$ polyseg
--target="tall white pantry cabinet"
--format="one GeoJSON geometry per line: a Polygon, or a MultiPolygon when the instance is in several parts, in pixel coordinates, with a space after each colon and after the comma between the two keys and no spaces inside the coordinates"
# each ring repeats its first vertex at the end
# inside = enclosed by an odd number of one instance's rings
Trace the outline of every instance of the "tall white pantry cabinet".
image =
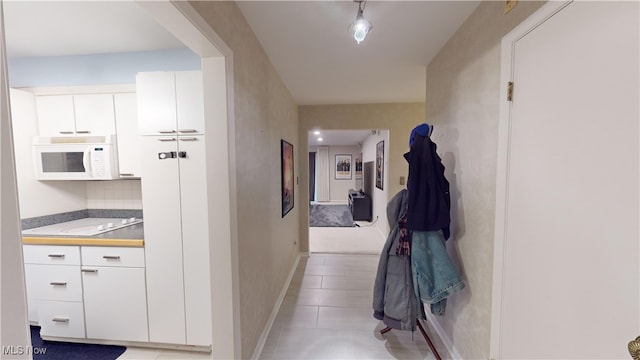
{"type": "Polygon", "coordinates": [[[149,327],[150,342],[211,346],[211,309],[209,252],[207,220],[204,117],[203,104],[202,77],[200,71],[180,71],[176,72],[148,72],[138,73],[136,81],[141,152],[142,195],[144,208],[146,269],[149,327]]]}

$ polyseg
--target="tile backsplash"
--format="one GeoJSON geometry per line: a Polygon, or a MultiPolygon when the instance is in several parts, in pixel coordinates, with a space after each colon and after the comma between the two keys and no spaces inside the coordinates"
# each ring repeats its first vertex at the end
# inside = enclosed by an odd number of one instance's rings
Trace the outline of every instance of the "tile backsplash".
{"type": "Polygon", "coordinates": [[[87,208],[92,209],[142,209],[141,180],[125,180],[99,181],[91,181],[87,182],[87,208]]]}

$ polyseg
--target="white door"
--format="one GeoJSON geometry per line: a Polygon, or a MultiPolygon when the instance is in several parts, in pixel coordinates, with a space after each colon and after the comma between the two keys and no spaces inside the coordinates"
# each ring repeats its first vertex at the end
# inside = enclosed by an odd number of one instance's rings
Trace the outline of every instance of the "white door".
{"type": "Polygon", "coordinates": [[[204,113],[202,71],[180,71],[175,73],[176,89],[176,110],[178,125],[178,131],[183,134],[204,134],[204,113]]]}
{"type": "Polygon", "coordinates": [[[211,327],[211,322],[202,320],[211,318],[211,277],[209,249],[208,215],[207,200],[207,185],[204,135],[179,137],[179,151],[184,153],[184,157],[179,158],[182,232],[183,241],[185,304],[186,328],[187,344],[209,346],[212,340],[211,327]]]}
{"type": "Polygon", "coordinates": [[[119,168],[119,174],[121,178],[136,177],[140,177],[140,142],[138,130],[137,101],[137,97],[135,93],[122,93],[114,95],[114,105],[115,109],[118,158],[119,168]]]}
{"type": "Polygon", "coordinates": [[[82,95],[73,95],[75,114],[76,134],[104,135],[115,134],[116,130],[115,123],[113,94],[86,94],[82,95]]]}
{"type": "Polygon", "coordinates": [[[150,342],[185,344],[185,328],[183,262],[180,202],[178,157],[172,158],[171,153],[177,153],[177,140],[173,137],[141,136],[142,196],[144,211],[145,256],[148,306],[149,338],[150,342]]]}
{"type": "Polygon", "coordinates": [[[39,136],[51,136],[70,135],[75,134],[75,119],[73,99],[72,95],[53,95],[49,96],[36,96],[36,106],[38,122],[39,136]]]}
{"type": "Polygon", "coordinates": [[[500,290],[494,298],[494,323],[492,338],[492,357],[504,359],[620,359],[629,357],[625,344],[640,334],[639,263],[639,107],[639,13],[638,2],[582,2],[574,2],[513,43],[511,69],[514,92],[506,127],[501,138],[501,160],[498,177],[496,231],[496,274],[494,286],[500,290]]]}
{"type": "Polygon", "coordinates": [[[158,135],[176,133],[177,128],[176,111],[175,80],[174,72],[142,72],[137,74],[136,79],[136,88],[138,108],[138,127],[141,135],[158,135]]]}

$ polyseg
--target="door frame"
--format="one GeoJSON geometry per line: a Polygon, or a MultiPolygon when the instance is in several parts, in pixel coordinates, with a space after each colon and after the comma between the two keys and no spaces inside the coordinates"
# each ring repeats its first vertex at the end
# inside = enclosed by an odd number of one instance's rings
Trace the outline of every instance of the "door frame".
{"type": "Polygon", "coordinates": [[[496,190],[494,249],[492,299],[490,335],[490,359],[501,359],[502,321],[502,304],[506,240],[507,220],[507,211],[511,128],[511,102],[507,101],[508,83],[513,81],[513,73],[515,49],[516,42],[570,4],[573,0],[566,1],[549,1],[510,32],[503,37],[501,44],[500,110],[499,115],[496,190]]]}
{"type": "Polygon", "coordinates": [[[206,150],[207,154],[217,154],[206,158],[207,176],[208,213],[211,289],[212,359],[241,358],[240,314],[237,220],[236,174],[232,166],[235,162],[235,133],[233,52],[196,10],[187,1],[153,1],[135,0],[143,8],[174,36],[201,57],[205,103],[205,128],[207,132],[206,150]],[[223,75],[226,79],[226,84],[221,84],[219,80],[223,75]]]}

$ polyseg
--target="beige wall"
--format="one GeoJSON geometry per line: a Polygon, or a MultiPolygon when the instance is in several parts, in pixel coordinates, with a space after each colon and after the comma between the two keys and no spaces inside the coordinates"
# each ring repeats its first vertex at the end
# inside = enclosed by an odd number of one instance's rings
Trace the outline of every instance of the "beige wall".
{"type": "Polygon", "coordinates": [[[449,302],[446,316],[436,319],[458,353],[464,359],[489,358],[495,199],[499,106],[500,69],[500,54],[501,38],[541,6],[544,2],[521,2],[506,16],[503,10],[504,2],[483,1],[427,67],[426,121],[435,125],[434,138],[447,171],[446,175],[451,184],[452,206],[452,239],[447,243],[452,257],[459,265],[468,286],[463,292],[453,295],[449,302]]]}
{"type": "MultiPolygon", "coordinates": [[[[299,135],[300,147],[305,149],[308,147],[307,140],[308,131],[317,128],[329,130],[384,129],[389,129],[389,140],[385,147],[389,145],[389,172],[388,183],[385,187],[389,198],[405,187],[399,184],[399,178],[407,175],[408,168],[402,155],[408,150],[408,140],[411,130],[417,125],[424,121],[424,103],[394,103],[390,104],[329,105],[299,106],[299,135]]],[[[300,192],[299,202],[300,206],[300,252],[308,252],[308,206],[304,206],[309,201],[307,192],[300,192]]],[[[299,167],[300,187],[308,189],[308,166],[303,161],[299,167]]]]}
{"type": "Polygon", "coordinates": [[[295,189],[295,205],[285,218],[281,218],[280,140],[284,139],[294,145],[295,173],[299,173],[301,156],[305,156],[307,145],[298,143],[298,109],[290,94],[283,84],[236,4],[232,2],[196,1],[191,4],[233,52],[235,99],[235,122],[236,164],[237,197],[240,306],[241,358],[251,357],[292,267],[299,253],[298,234],[301,192],[298,185],[295,189]]]}

